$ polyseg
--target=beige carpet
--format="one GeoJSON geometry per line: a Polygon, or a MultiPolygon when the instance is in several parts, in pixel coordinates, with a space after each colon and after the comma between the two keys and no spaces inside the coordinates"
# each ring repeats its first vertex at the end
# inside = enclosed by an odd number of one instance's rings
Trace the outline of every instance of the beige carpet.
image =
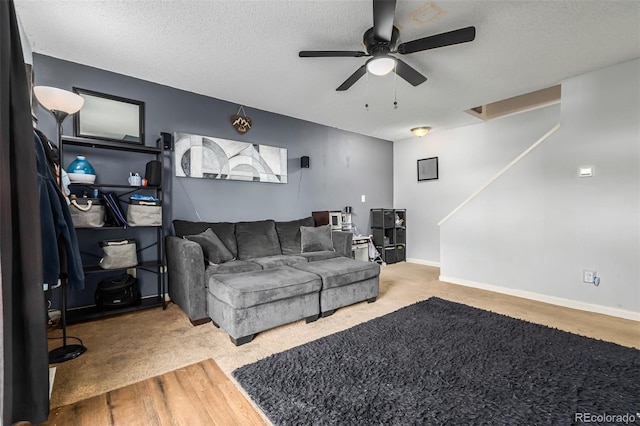
{"type": "MultiPolygon", "coordinates": [[[[72,403],[204,360],[212,357],[228,376],[236,368],[281,351],[347,328],[432,296],[436,296],[591,337],[640,348],[640,326],[637,322],[573,310],[437,281],[440,269],[409,263],[399,263],[382,267],[380,295],[377,302],[370,304],[365,302],[337,310],[334,315],[309,324],[300,321],[258,334],[251,343],[238,347],[232,344],[228,336],[210,323],[194,327],[177,305],[171,304],[164,310],[157,308],[69,326],[67,335],[80,337],[89,350],[77,359],[57,365],[57,369],[51,403],[52,408],[72,403]]],[[[52,340],[49,348],[60,346],[60,340],[52,340]]],[[[60,330],[49,332],[49,338],[60,334],[60,330]]]]}

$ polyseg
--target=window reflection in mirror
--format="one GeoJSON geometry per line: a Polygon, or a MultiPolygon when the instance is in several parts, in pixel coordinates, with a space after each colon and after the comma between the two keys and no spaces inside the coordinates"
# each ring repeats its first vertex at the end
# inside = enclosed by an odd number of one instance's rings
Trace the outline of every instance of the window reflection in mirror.
{"type": "Polygon", "coordinates": [[[81,137],[139,144],[144,144],[144,102],[119,97],[78,88],[73,88],[74,92],[80,95],[85,101],[83,107],[74,117],[75,136],[81,137]]]}

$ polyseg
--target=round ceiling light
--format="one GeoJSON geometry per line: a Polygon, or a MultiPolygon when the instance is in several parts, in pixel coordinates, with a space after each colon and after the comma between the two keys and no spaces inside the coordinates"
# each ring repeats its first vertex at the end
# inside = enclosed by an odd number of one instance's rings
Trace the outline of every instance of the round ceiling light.
{"type": "Polygon", "coordinates": [[[393,57],[384,55],[385,56],[381,56],[375,57],[369,60],[366,65],[368,71],[373,74],[380,76],[385,75],[392,71],[396,65],[396,61],[393,57]]]}
{"type": "Polygon", "coordinates": [[[411,131],[415,136],[420,137],[421,137],[427,134],[431,129],[431,127],[425,126],[419,126],[421,127],[416,127],[411,129],[411,131]]]}

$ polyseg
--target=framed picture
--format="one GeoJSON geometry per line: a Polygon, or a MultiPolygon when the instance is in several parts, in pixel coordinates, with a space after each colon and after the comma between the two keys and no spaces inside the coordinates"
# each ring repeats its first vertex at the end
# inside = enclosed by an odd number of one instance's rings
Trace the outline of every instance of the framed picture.
{"type": "Polygon", "coordinates": [[[430,180],[434,180],[438,179],[438,157],[431,157],[429,158],[421,159],[417,160],[417,180],[420,181],[430,180]]]}
{"type": "Polygon", "coordinates": [[[287,183],[287,149],[278,147],[224,139],[215,137],[182,133],[174,133],[175,146],[174,151],[175,177],[205,178],[223,180],[237,180],[257,182],[287,183]]]}
{"type": "Polygon", "coordinates": [[[144,144],[144,102],[73,87],[73,91],[84,99],[84,104],[82,108],[74,117],[74,136],[95,139],[138,144],[144,144]]]}

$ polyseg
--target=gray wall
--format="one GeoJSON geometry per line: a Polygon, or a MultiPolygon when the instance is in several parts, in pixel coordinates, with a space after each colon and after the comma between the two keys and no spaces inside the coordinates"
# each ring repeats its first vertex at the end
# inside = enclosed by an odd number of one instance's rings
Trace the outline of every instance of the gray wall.
{"type": "MultiPolygon", "coordinates": [[[[353,206],[354,222],[362,233],[369,233],[369,209],[393,206],[393,147],[391,142],[336,129],[257,109],[244,105],[245,112],[253,121],[252,129],[243,136],[236,132],[229,120],[240,105],[34,53],[35,85],[49,85],[69,90],[76,87],[138,100],[145,102],[146,145],[153,145],[160,132],[185,132],[286,148],[288,152],[288,184],[275,184],[174,177],[173,157],[167,152],[165,159],[165,201],[167,205],[165,223],[171,233],[170,221],[174,219],[217,221],[257,220],[262,219],[290,220],[308,216],[315,210],[343,210],[346,205],[353,206]],[[311,168],[300,169],[300,156],[310,156],[311,168]],[[361,195],[366,195],[366,203],[361,202],[361,195]]],[[[144,173],[144,167],[149,158],[134,157],[124,153],[97,154],[69,149],[63,165],[68,165],[76,153],[85,153],[97,171],[99,182],[125,183],[129,171],[144,173]]],[[[55,125],[51,115],[40,109],[38,127],[55,140],[55,125]]],[[[70,117],[64,124],[64,134],[73,135],[73,121],[70,117]]],[[[147,284],[146,293],[153,291],[147,284]]]]}
{"type": "MultiPolygon", "coordinates": [[[[635,60],[562,81],[561,128],[459,212],[441,226],[440,240],[441,272],[443,279],[529,297],[569,306],[637,319],[640,311],[640,138],[640,60],[635,60]],[[582,269],[596,269],[601,279],[599,288],[582,282],[582,269]],[[578,178],[578,168],[586,165],[594,165],[596,174],[591,178],[578,178]]],[[[487,124],[474,126],[465,142],[470,147],[489,128],[487,124]]],[[[404,197],[401,190],[402,180],[396,179],[396,199],[404,197]]],[[[514,141],[521,136],[521,126],[510,129],[514,141]]],[[[522,119],[537,121],[536,113],[521,114],[522,119]]],[[[496,120],[510,126],[519,116],[496,120]]],[[[488,144],[490,154],[500,155],[501,145],[494,149],[488,144]]],[[[472,190],[477,189],[485,180],[480,178],[472,190]]],[[[435,196],[431,201],[437,205],[441,200],[435,196]]]]}

